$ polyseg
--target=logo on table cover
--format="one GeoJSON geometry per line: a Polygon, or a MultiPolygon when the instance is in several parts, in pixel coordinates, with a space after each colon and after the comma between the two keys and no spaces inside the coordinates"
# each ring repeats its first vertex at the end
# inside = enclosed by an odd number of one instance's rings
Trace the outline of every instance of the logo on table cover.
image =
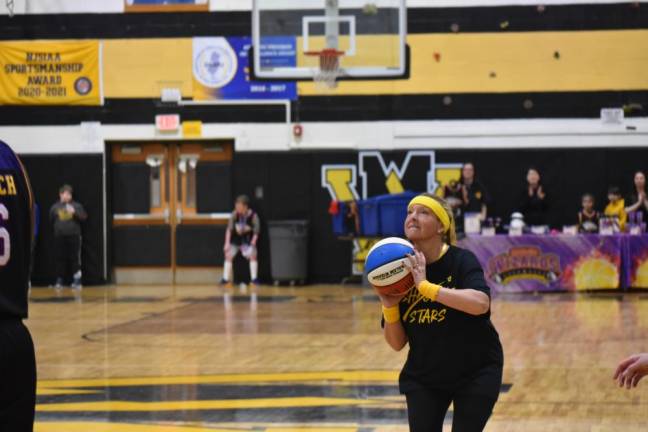
{"type": "Polygon", "coordinates": [[[538,280],[546,285],[556,281],[561,272],[560,259],[558,255],[550,253],[544,255],[540,248],[532,246],[512,247],[507,253],[500,254],[491,258],[488,262],[488,277],[499,284],[505,285],[515,280],[528,279],[538,280]]]}

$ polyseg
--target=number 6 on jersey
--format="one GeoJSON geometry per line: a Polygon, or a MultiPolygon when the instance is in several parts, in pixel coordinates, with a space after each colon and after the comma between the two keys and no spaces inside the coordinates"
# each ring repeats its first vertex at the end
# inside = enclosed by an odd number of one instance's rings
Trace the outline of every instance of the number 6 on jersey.
{"type": "MultiPolygon", "coordinates": [[[[8,230],[6,228],[0,227],[0,267],[5,266],[9,262],[11,250],[10,238],[8,230]]],[[[9,214],[8,210],[4,204],[0,204],[0,222],[9,220],[9,214]]]]}

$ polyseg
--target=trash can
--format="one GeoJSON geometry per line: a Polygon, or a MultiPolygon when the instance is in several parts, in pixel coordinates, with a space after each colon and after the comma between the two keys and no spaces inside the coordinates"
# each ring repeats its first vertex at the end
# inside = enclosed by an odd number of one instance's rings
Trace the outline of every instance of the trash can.
{"type": "Polygon", "coordinates": [[[307,279],[308,271],[308,231],[309,223],[305,220],[285,220],[283,221],[269,221],[268,225],[269,229],[271,273],[272,278],[275,284],[284,281],[290,282],[291,284],[298,283],[302,284],[307,279]]]}

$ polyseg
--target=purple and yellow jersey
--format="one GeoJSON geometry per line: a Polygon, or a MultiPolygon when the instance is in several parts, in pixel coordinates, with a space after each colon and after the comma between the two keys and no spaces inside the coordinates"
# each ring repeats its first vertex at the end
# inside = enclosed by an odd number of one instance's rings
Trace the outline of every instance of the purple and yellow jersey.
{"type": "Polygon", "coordinates": [[[28,289],[30,268],[33,215],[32,207],[33,203],[31,189],[27,175],[19,159],[7,144],[0,140],[0,319],[7,319],[14,318],[21,319],[27,317],[28,289]]]}

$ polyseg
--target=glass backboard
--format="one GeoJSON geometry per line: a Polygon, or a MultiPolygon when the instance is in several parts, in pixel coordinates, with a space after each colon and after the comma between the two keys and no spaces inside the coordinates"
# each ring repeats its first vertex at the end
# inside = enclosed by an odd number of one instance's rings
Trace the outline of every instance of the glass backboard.
{"type": "Polygon", "coordinates": [[[320,53],[324,50],[335,50],[339,55],[339,79],[380,78],[402,78],[407,72],[406,37],[406,9],[405,0],[253,0],[253,60],[254,76],[261,79],[313,79],[320,71],[320,53]]]}

